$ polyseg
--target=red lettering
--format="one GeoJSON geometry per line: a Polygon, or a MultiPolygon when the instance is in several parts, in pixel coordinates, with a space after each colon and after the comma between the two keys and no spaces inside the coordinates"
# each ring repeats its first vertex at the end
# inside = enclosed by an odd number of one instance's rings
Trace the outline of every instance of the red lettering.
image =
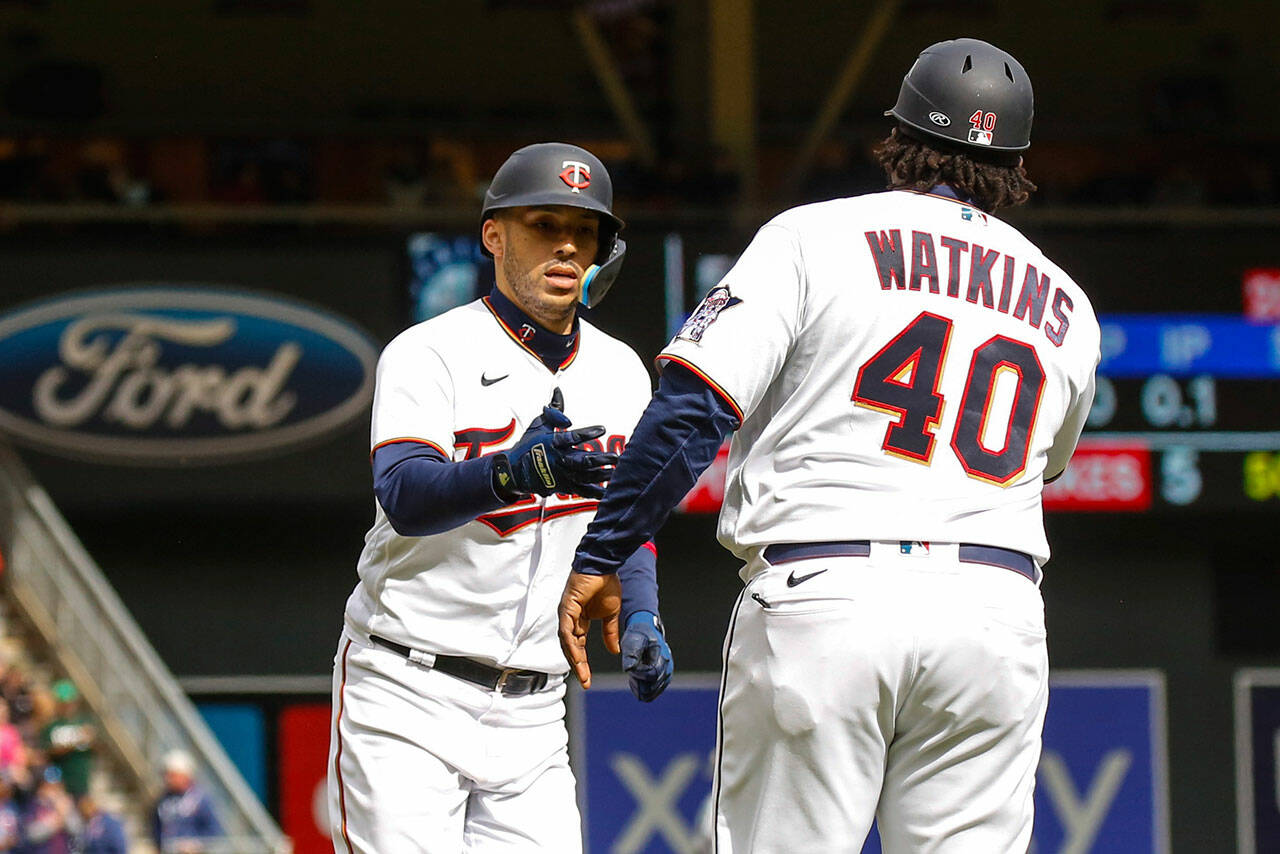
{"type": "Polygon", "coordinates": [[[1063,475],[1044,488],[1043,503],[1046,510],[1065,511],[1125,511],[1142,512],[1150,509],[1152,501],[1151,455],[1149,449],[1141,445],[1107,444],[1084,441],[1080,445],[1063,475]]]}

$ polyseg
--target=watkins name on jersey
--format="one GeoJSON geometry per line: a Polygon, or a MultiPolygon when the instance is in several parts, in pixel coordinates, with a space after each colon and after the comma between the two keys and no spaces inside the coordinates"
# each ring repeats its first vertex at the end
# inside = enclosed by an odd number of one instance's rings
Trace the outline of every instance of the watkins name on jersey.
{"type": "Polygon", "coordinates": [[[1053,284],[1048,273],[1041,273],[1034,264],[1023,262],[999,249],[927,231],[912,230],[906,243],[900,228],[884,228],[864,232],[882,290],[923,291],[958,299],[1025,320],[1033,328],[1042,329],[1046,338],[1056,346],[1062,346],[1069,329],[1073,301],[1064,289],[1053,284]],[[1046,320],[1046,310],[1052,314],[1052,319],[1046,320]]]}

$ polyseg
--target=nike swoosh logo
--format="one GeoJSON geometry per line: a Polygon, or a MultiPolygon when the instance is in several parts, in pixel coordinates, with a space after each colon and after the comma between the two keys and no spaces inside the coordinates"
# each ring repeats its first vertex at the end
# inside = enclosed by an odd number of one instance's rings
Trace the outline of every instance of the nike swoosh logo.
{"type": "Polygon", "coordinates": [[[482,373],[481,384],[486,387],[506,379],[510,374],[491,379],[486,376],[482,373]]]}
{"type": "Polygon", "coordinates": [[[793,570],[789,575],[786,582],[788,587],[794,587],[819,575],[827,571],[827,569],[822,569],[805,575],[797,577],[793,570]]]}

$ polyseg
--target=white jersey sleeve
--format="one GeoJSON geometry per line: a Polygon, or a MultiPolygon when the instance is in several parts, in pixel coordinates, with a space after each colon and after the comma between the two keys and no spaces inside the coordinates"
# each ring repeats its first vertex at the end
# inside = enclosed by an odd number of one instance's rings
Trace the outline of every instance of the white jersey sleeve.
{"type": "Polygon", "coordinates": [[[1056,435],[1048,454],[1048,460],[1045,471],[1045,481],[1054,480],[1064,472],[1075,450],[1093,402],[1095,391],[1095,378],[1091,371],[1084,389],[1073,401],[1061,428],[1056,435]]]}
{"type": "Polygon", "coordinates": [[[386,346],[378,361],[371,425],[371,448],[397,441],[419,441],[433,446],[447,458],[452,458],[454,435],[454,391],[451,373],[439,353],[423,341],[421,336],[401,334],[386,346]]]}
{"type": "Polygon", "coordinates": [[[790,354],[802,322],[805,284],[803,262],[794,234],[784,226],[764,225],[720,284],[711,290],[659,359],[681,363],[711,382],[736,409],[741,419],[754,411],[790,354]]]}

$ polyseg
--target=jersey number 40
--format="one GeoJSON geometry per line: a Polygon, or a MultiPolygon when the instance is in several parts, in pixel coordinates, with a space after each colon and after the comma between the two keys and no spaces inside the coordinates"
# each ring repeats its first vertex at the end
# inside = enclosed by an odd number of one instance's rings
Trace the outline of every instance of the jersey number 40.
{"type": "MultiPolygon", "coordinates": [[[[1045,373],[1033,346],[998,334],[973,351],[961,402],[961,410],[949,444],[969,476],[1006,486],[1025,469],[1031,437],[1045,381],[1045,373]],[[997,448],[983,443],[983,436],[990,436],[989,420],[998,383],[1004,378],[1015,383],[1003,443],[997,448]]],[[[852,397],[855,404],[898,417],[887,429],[883,446],[887,453],[928,464],[931,460],[944,401],[939,389],[953,324],[950,319],[924,311],[859,368],[852,397]]]]}

